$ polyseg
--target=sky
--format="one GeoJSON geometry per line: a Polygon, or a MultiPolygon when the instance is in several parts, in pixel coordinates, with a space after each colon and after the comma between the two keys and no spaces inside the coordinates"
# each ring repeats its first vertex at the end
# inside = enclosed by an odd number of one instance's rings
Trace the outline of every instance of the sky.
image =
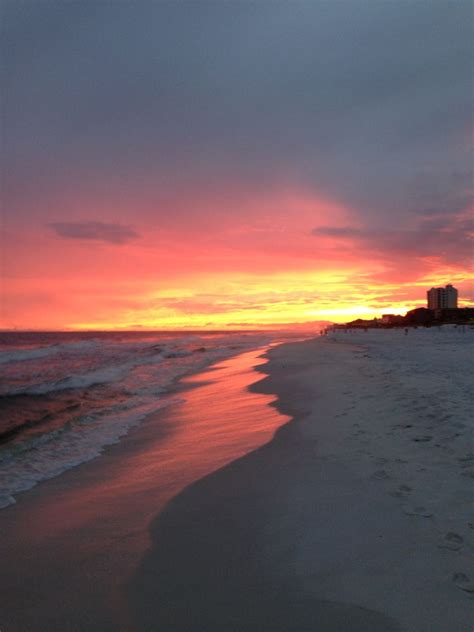
{"type": "Polygon", "coordinates": [[[450,282],[459,288],[461,305],[474,305],[472,172],[473,6],[470,2],[429,0],[241,1],[42,1],[3,0],[1,7],[2,84],[1,329],[237,328],[370,318],[425,305],[426,289],[450,282]]]}

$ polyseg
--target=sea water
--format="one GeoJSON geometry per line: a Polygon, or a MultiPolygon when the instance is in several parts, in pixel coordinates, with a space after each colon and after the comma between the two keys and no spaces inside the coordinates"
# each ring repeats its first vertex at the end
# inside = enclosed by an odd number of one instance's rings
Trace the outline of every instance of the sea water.
{"type": "Polygon", "coordinates": [[[28,333],[13,332],[0,334],[0,508],[15,502],[15,493],[32,488],[37,482],[53,477],[70,468],[98,456],[106,446],[116,442],[149,414],[178,400],[178,396],[170,396],[170,391],[178,378],[216,361],[243,351],[270,343],[274,335],[263,333],[221,332],[190,334],[161,332],[53,333],[28,333]]]}

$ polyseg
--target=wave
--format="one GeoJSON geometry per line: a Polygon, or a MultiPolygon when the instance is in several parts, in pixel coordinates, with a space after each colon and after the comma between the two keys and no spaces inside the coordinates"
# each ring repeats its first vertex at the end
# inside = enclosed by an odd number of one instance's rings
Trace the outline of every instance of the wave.
{"type": "Polygon", "coordinates": [[[181,402],[180,398],[157,400],[120,411],[115,411],[99,417],[87,417],[76,423],[69,424],[63,428],[35,437],[26,443],[4,452],[0,460],[2,479],[2,489],[0,493],[0,509],[15,503],[14,494],[33,488],[38,482],[55,477],[65,471],[99,456],[107,446],[116,443],[135,426],[141,422],[147,415],[165,407],[181,402]]]}
{"type": "Polygon", "coordinates": [[[176,400],[163,396],[179,378],[190,371],[199,370],[210,363],[269,342],[269,336],[233,335],[208,338],[194,336],[148,341],[128,340],[124,342],[104,340],[89,340],[16,350],[3,355],[3,363],[39,358],[39,362],[26,365],[4,365],[2,369],[9,381],[2,388],[5,406],[5,435],[0,454],[0,474],[2,481],[0,496],[0,507],[13,503],[15,494],[32,487],[38,482],[55,476],[66,470],[100,455],[106,446],[116,442],[148,414],[176,400]],[[44,357],[58,355],[49,363],[44,357]],[[32,395],[31,401],[21,399],[32,395]]]}
{"type": "Polygon", "coordinates": [[[0,351],[0,364],[5,364],[13,362],[21,362],[50,357],[66,352],[75,351],[85,352],[94,349],[99,344],[95,341],[80,341],[80,342],[57,344],[46,346],[21,349],[17,349],[13,351],[0,351]]]}
{"type": "Polygon", "coordinates": [[[2,394],[7,396],[28,395],[43,395],[57,391],[73,389],[82,389],[97,385],[119,381],[125,378],[131,369],[139,365],[159,363],[166,356],[160,353],[146,359],[140,357],[115,366],[111,366],[69,376],[69,377],[54,381],[49,381],[34,385],[28,386],[14,387],[2,394]]]}
{"type": "MultiPolygon", "coordinates": [[[[176,359],[189,357],[195,353],[202,354],[208,349],[201,347],[192,350],[173,345],[168,346],[163,345],[135,345],[125,351],[121,349],[123,356],[130,358],[117,364],[116,356],[109,358],[109,363],[116,361],[113,365],[75,373],[64,378],[14,386],[0,388],[0,395],[5,396],[32,395],[43,395],[57,391],[87,388],[96,385],[119,381],[125,378],[132,369],[140,365],[156,364],[166,359],[176,359]]],[[[20,358],[20,352],[10,353],[10,361],[21,361],[53,356],[66,350],[62,344],[54,347],[26,350],[20,358]],[[30,356],[25,356],[27,350],[30,356]]],[[[73,344],[67,345],[67,351],[78,349],[82,351],[89,351],[92,347],[86,347],[84,343],[73,344]]]]}

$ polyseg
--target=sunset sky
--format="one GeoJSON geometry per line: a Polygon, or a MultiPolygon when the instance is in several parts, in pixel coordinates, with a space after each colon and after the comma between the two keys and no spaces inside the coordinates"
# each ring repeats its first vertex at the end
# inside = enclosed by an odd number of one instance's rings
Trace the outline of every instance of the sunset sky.
{"type": "Polygon", "coordinates": [[[424,306],[427,288],[450,282],[458,287],[462,305],[474,305],[472,195],[472,2],[346,0],[273,2],[31,1],[8,0],[2,4],[3,88],[2,144],[1,327],[26,329],[255,327],[320,320],[344,321],[424,306]]]}

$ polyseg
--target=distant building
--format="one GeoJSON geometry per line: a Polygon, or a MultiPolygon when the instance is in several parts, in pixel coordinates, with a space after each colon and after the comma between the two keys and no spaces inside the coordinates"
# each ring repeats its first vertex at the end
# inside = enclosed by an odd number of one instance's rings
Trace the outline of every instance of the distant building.
{"type": "Polygon", "coordinates": [[[431,288],[427,293],[427,297],[428,309],[436,310],[450,308],[458,308],[458,290],[449,284],[442,288],[431,288]]]}
{"type": "Polygon", "coordinates": [[[435,311],[430,309],[424,308],[417,308],[412,310],[408,311],[404,318],[404,324],[411,326],[428,326],[434,321],[435,317],[435,311]]]}
{"type": "Polygon", "coordinates": [[[465,308],[446,308],[435,311],[435,319],[444,323],[454,323],[461,324],[470,323],[474,322],[474,308],[463,307],[465,308]]]}
{"type": "Polygon", "coordinates": [[[400,315],[392,314],[383,314],[381,320],[382,325],[393,326],[397,326],[403,324],[404,317],[400,315]]]}

